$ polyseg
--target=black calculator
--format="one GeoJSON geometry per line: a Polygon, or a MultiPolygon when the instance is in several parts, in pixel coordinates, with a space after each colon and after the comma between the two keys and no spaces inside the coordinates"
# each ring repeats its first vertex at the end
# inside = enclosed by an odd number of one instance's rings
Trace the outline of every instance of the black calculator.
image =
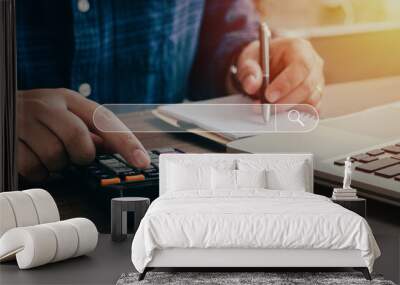
{"type": "Polygon", "coordinates": [[[159,155],[169,153],[184,153],[180,150],[175,148],[161,148],[148,151],[151,161],[150,167],[145,169],[140,169],[130,165],[120,154],[98,154],[93,162],[89,165],[79,169],[80,173],[89,185],[91,190],[94,190],[98,198],[103,197],[109,198],[129,196],[141,196],[145,197],[151,195],[158,196],[159,174],[159,155]]]}

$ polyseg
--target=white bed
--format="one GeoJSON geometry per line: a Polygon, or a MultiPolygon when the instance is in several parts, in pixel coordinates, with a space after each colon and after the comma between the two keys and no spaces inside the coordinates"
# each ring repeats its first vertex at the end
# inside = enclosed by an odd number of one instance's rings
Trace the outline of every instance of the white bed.
{"type": "Polygon", "coordinates": [[[375,259],[381,254],[367,223],[362,217],[331,202],[328,198],[313,194],[313,179],[312,156],[308,154],[209,154],[205,155],[183,154],[161,155],[160,162],[160,197],[153,202],[141,223],[132,244],[132,262],[143,278],[147,270],[156,267],[253,267],[351,267],[363,269],[364,275],[368,278],[375,259]],[[258,186],[262,171],[267,170],[265,187],[239,187],[237,185],[258,186]],[[223,180],[228,180],[230,173],[236,174],[234,187],[223,180]],[[283,191],[280,187],[292,187],[283,191]]]}

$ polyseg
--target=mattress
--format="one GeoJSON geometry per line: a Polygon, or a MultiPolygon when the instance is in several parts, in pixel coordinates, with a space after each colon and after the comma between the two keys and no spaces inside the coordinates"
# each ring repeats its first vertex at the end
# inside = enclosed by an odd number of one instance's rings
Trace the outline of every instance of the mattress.
{"type": "Polygon", "coordinates": [[[132,244],[132,261],[137,271],[142,272],[153,258],[155,250],[176,248],[185,249],[216,249],[220,248],[271,249],[308,249],[359,250],[366,266],[372,272],[374,261],[381,254],[367,222],[360,216],[334,203],[328,198],[310,193],[294,191],[270,191],[259,189],[248,189],[234,192],[229,195],[224,194],[220,196],[199,196],[197,191],[190,191],[166,193],[154,201],[141,222],[132,244]]]}

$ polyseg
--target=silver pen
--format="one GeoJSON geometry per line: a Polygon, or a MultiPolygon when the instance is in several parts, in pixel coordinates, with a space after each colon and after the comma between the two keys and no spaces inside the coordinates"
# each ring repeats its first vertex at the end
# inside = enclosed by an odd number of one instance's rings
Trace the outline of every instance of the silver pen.
{"type": "Polygon", "coordinates": [[[268,102],[265,96],[265,91],[268,87],[270,78],[270,46],[271,32],[266,22],[261,22],[259,28],[260,53],[260,62],[262,70],[262,86],[259,92],[259,98],[262,105],[262,115],[265,123],[268,123],[270,121],[271,113],[271,106],[268,102]]]}

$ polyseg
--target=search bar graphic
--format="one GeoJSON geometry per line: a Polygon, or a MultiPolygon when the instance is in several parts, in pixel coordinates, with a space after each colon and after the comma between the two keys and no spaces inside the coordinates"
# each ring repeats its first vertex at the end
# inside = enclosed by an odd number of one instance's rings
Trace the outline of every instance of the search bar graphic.
{"type": "Polygon", "coordinates": [[[110,104],[99,106],[93,114],[93,121],[96,128],[104,132],[121,132],[152,133],[157,132],[180,133],[189,131],[215,133],[227,135],[234,134],[232,137],[243,137],[266,133],[305,133],[310,132],[317,127],[319,120],[319,116],[317,111],[314,107],[304,104],[279,104],[281,105],[267,104],[271,111],[269,123],[265,123],[262,116],[262,104],[213,104],[193,103],[191,104],[171,104],[167,105],[155,104],[110,104]],[[115,124],[116,118],[124,123],[127,128],[121,129],[119,124],[115,124]]]}
{"type": "Polygon", "coordinates": [[[305,127],[305,125],[303,121],[301,119],[301,115],[299,111],[293,109],[288,112],[288,117],[289,121],[294,123],[298,123],[300,126],[305,127]]]}

